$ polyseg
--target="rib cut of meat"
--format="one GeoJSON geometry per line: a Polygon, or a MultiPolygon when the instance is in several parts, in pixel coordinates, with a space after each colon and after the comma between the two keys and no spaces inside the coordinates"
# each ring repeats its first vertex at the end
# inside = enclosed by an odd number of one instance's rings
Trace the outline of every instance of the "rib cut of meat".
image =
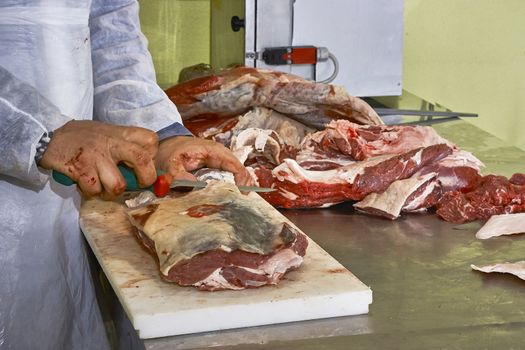
{"type": "Polygon", "coordinates": [[[384,217],[393,220],[398,218],[402,211],[407,212],[412,212],[428,208],[434,205],[439,197],[440,193],[438,183],[436,177],[437,173],[431,173],[426,175],[416,176],[406,179],[394,181],[385,191],[378,193],[371,193],[362,200],[353,206],[358,210],[370,214],[384,217]]]}
{"type": "Polygon", "coordinates": [[[442,159],[452,153],[452,149],[448,145],[440,144],[412,150],[403,154],[394,156],[381,156],[329,170],[319,171],[306,170],[295,161],[291,159],[285,159],[283,163],[272,170],[262,167],[255,168],[254,172],[260,186],[277,188],[277,191],[260,194],[274,206],[290,208],[325,207],[347,200],[361,200],[371,193],[384,191],[394,181],[410,177],[421,168],[442,159]]]}
{"type": "Polygon", "coordinates": [[[194,286],[202,290],[242,289],[259,287],[268,284],[276,284],[287,271],[301,266],[308,244],[306,236],[277,211],[253,192],[243,196],[233,184],[212,182],[205,189],[190,192],[181,197],[154,201],[143,207],[129,210],[128,215],[132,223],[137,229],[140,240],[158,256],[161,275],[167,280],[186,286],[194,286]]]}
{"type": "Polygon", "coordinates": [[[521,185],[519,180],[521,179],[523,174],[514,174],[510,181],[503,176],[489,175],[482,177],[478,185],[471,191],[464,193],[457,191],[451,191],[444,194],[437,205],[437,214],[446,221],[457,223],[462,223],[479,219],[487,219],[493,215],[509,213],[525,212],[525,185],[521,185]]]}
{"type": "Polygon", "coordinates": [[[346,119],[363,124],[384,124],[376,113],[365,101],[349,95],[343,87],[312,82],[293,75],[279,72],[246,67],[238,67],[225,70],[218,74],[191,80],[174,86],[166,90],[167,95],[176,105],[184,120],[201,115],[236,116],[254,107],[267,107],[296,119],[306,125],[320,128],[333,119],[346,119]]]}
{"type": "Polygon", "coordinates": [[[472,190],[477,187],[482,177],[480,168],[485,165],[469,152],[461,150],[454,149],[453,153],[437,163],[430,164],[416,173],[415,176],[424,175],[430,173],[436,173],[443,193],[456,190],[463,192],[467,192],[472,190]]]}

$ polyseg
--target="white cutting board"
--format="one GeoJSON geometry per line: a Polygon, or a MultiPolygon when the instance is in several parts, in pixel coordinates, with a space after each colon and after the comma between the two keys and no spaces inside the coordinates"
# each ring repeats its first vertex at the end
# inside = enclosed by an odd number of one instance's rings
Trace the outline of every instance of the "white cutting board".
{"type": "Polygon", "coordinates": [[[191,287],[183,287],[161,280],[156,259],[143,248],[135,237],[121,204],[93,199],[85,202],[81,209],[80,223],[82,230],[133,325],[142,339],[235,328],[368,313],[368,308],[372,300],[372,291],[314,242],[310,240],[303,265],[298,270],[287,273],[279,285],[238,291],[203,292],[191,287]]]}

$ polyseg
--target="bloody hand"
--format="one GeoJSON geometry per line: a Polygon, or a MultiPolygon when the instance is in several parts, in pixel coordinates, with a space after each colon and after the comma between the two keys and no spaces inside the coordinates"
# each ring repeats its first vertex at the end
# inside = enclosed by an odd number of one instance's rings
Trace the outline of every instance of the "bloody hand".
{"type": "Polygon", "coordinates": [[[114,198],[125,190],[126,184],[116,165],[121,162],[134,169],[138,182],[142,186],[149,186],[156,180],[156,172],[153,160],[157,152],[158,140],[155,132],[142,128],[111,125],[95,121],[79,121],[73,120],[54,131],[54,135],[39,165],[46,169],[51,169],[61,172],[76,181],[82,193],[88,197],[99,195],[106,199],[114,198]]]}
{"type": "Polygon", "coordinates": [[[159,150],[155,160],[157,167],[169,173],[176,179],[196,180],[190,172],[203,167],[229,171],[233,173],[237,185],[252,185],[253,181],[247,170],[231,152],[231,151],[222,145],[214,141],[184,136],[173,137],[161,142],[159,146],[159,150]]]}

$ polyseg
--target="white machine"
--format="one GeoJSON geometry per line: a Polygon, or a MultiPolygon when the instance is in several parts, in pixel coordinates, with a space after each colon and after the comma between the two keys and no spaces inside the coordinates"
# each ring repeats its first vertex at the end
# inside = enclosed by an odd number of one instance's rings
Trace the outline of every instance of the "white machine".
{"type": "Polygon", "coordinates": [[[312,80],[327,82],[345,86],[350,93],[357,96],[385,96],[400,95],[402,90],[403,10],[403,0],[245,0],[245,18],[232,17],[232,30],[238,30],[244,25],[244,64],[248,66],[275,69],[299,75],[312,80]]]}

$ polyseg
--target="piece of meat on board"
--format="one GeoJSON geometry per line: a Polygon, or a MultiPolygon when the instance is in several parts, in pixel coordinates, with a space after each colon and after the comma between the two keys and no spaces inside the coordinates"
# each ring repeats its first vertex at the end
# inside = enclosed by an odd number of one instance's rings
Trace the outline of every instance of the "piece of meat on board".
{"type": "Polygon", "coordinates": [[[254,288],[269,284],[277,284],[287,271],[298,267],[302,264],[308,243],[306,236],[277,211],[256,194],[252,192],[247,195],[242,195],[234,184],[212,182],[204,189],[190,192],[178,198],[156,200],[146,206],[128,211],[129,220],[138,229],[138,236],[145,246],[155,252],[158,257],[162,278],[186,286],[194,286],[202,290],[212,291],[216,290],[254,288]]]}

